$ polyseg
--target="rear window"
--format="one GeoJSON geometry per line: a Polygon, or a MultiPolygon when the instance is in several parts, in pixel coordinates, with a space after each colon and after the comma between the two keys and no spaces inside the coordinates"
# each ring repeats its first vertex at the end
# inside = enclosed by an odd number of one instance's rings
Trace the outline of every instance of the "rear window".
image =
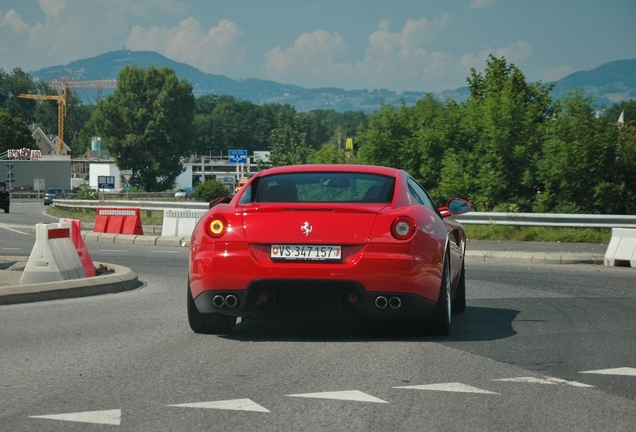
{"type": "Polygon", "coordinates": [[[310,173],[293,173],[279,174],[262,177],[250,185],[241,199],[242,204],[249,202],[318,202],[369,203],[386,203],[391,201],[393,196],[394,178],[376,174],[349,172],[314,172],[310,173]]]}

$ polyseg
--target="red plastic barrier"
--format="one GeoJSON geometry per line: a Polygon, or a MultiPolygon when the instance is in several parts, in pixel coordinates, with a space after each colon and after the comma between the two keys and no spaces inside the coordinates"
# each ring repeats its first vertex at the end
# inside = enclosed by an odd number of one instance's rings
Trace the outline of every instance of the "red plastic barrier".
{"type": "Polygon", "coordinates": [[[120,234],[143,235],[143,228],[141,222],[139,208],[110,208],[97,208],[97,217],[94,225],[93,232],[120,234]]]}
{"type": "MultiPolygon", "coordinates": [[[[71,238],[75,247],[87,277],[94,277],[96,274],[96,270],[81,234],[81,221],[67,218],[61,218],[59,222],[67,222],[71,223],[71,238]]],[[[49,239],[51,234],[49,230],[49,239]]]]}

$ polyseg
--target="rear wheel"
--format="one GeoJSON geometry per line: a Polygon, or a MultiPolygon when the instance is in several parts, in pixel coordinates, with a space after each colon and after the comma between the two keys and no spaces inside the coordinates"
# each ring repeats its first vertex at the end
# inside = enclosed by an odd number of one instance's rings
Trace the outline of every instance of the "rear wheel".
{"type": "Polygon", "coordinates": [[[231,334],[236,324],[236,317],[213,313],[214,314],[203,314],[199,312],[194,302],[190,288],[188,283],[187,296],[187,310],[189,323],[191,328],[195,333],[206,334],[231,334]]]}
{"type": "Polygon", "coordinates": [[[437,335],[446,335],[450,333],[451,317],[451,294],[450,273],[448,257],[445,257],[443,267],[442,278],[439,296],[436,308],[431,320],[432,330],[437,335]]]}
{"type": "Polygon", "coordinates": [[[463,261],[462,263],[462,267],[458,285],[455,296],[453,300],[451,309],[453,313],[461,313],[465,311],[466,305],[466,295],[465,272],[465,266],[463,261]]]}

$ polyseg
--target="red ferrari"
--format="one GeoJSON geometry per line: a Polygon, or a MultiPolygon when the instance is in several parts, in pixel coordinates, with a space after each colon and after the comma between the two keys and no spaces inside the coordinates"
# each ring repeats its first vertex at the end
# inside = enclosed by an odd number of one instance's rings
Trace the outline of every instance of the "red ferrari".
{"type": "Polygon", "coordinates": [[[201,218],[192,234],[190,249],[187,308],[190,327],[196,333],[227,334],[233,331],[238,317],[259,317],[277,314],[309,314],[348,313],[377,318],[407,318],[423,330],[446,335],[450,330],[452,312],[463,312],[466,303],[464,261],[466,236],[464,227],[449,217],[471,211],[471,203],[455,197],[439,209],[420,185],[405,171],[386,167],[351,165],[299,165],[273,168],[259,172],[229,201],[216,204],[201,218]]]}

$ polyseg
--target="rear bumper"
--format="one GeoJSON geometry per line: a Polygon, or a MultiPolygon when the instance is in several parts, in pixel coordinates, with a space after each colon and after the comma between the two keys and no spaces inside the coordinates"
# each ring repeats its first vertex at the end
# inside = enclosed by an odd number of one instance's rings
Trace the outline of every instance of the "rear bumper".
{"type": "Polygon", "coordinates": [[[336,280],[261,280],[253,281],[246,290],[204,291],[193,300],[200,313],[220,313],[228,315],[246,317],[253,316],[292,315],[296,314],[321,316],[340,315],[362,315],[378,318],[431,316],[434,312],[436,303],[413,294],[390,292],[367,292],[359,282],[336,280]]]}
{"type": "Polygon", "coordinates": [[[319,309],[323,301],[342,308],[382,317],[411,315],[418,316],[431,314],[439,297],[443,253],[406,247],[375,245],[365,248],[361,246],[351,247],[355,252],[341,262],[273,262],[267,257],[256,254],[247,245],[225,243],[222,250],[196,250],[191,255],[189,271],[189,281],[195,303],[202,313],[222,313],[238,316],[248,316],[252,314],[268,314],[284,310],[289,313],[296,311],[310,312],[319,309]],[[218,307],[213,304],[216,295],[235,296],[238,301],[235,307],[218,307]],[[377,297],[384,297],[388,304],[383,307],[376,307],[377,297]],[[398,298],[393,302],[401,304],[393,309],[388,303],[393,296],[398,298]]]}

